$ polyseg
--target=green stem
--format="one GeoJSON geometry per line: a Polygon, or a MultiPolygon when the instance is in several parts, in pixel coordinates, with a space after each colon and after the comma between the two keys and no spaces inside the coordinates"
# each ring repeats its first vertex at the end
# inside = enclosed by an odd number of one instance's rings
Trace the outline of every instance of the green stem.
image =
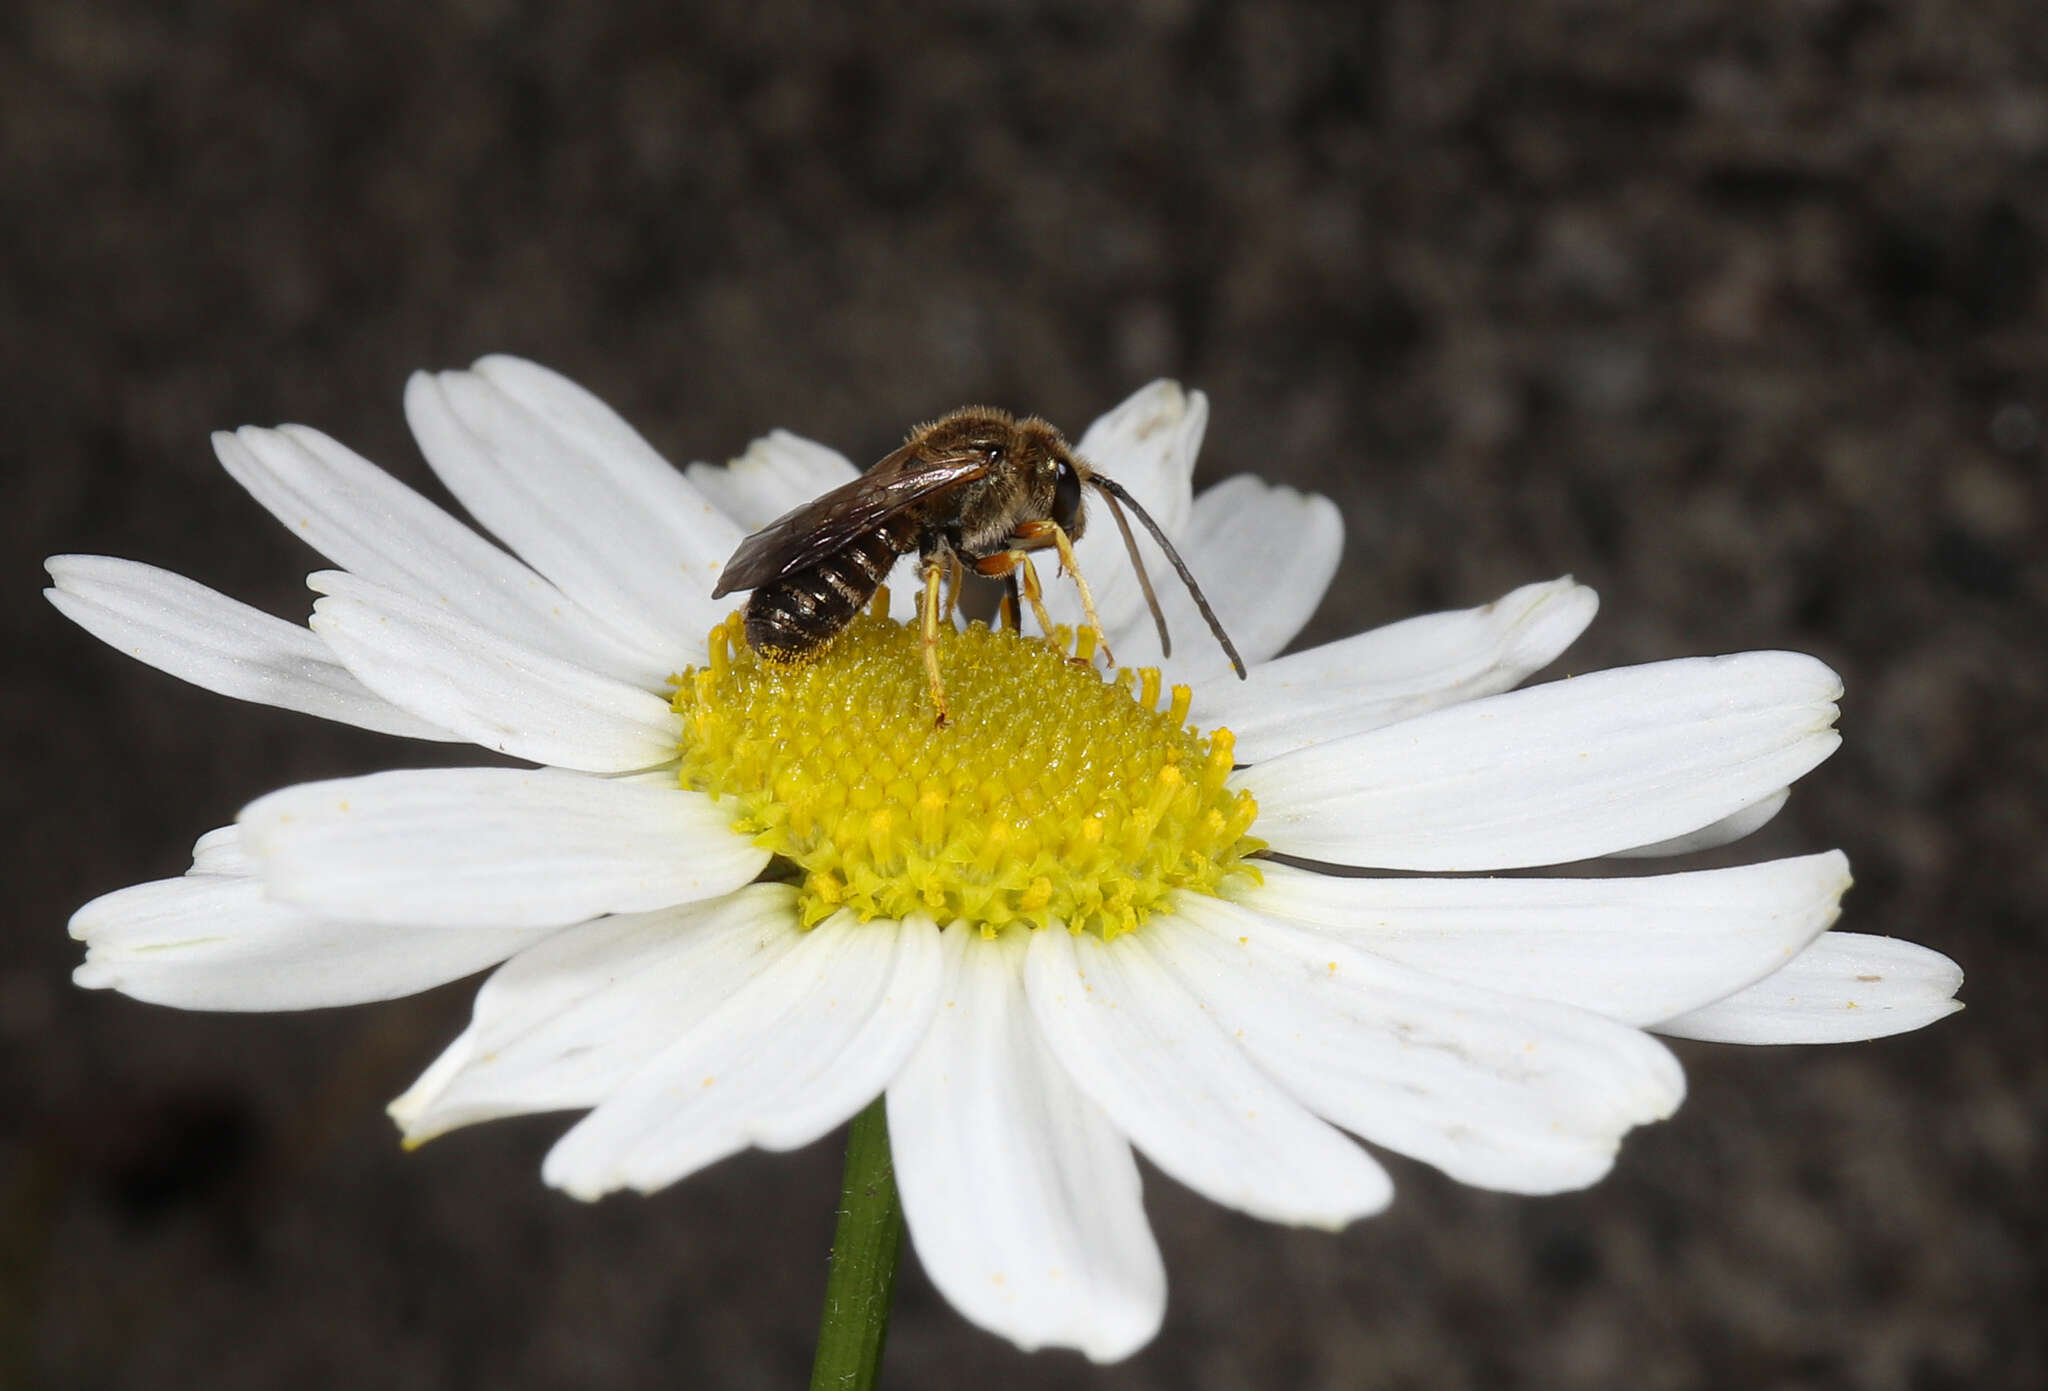
{"type": "Polygon", "coordinates": [[[812,1391],[868,1391],[875,1386],[889,1322],[902,1229],[901,1211],[893,1173],[884,1097],[877,1097],[852,1123],[845,1154],[843,1188],[811,1383],[812,1391]]]}

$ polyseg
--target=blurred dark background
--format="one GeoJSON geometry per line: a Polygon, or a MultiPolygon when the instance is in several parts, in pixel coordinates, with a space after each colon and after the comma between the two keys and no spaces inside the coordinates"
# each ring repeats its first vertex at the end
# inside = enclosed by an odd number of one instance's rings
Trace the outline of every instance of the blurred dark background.
{"type": "Polygon", "coordinates": [[[779,424],[873,459],[913,420],[972,398],[1043,412],[1075,430],[1148,378],[1169,373],[1212,393],[1204,481],[1249,468],[1333,495],[1350,527],[1344,566],[1305,642],[1573,571],[1606,603],[1572,669],[1772,645],[1815,651],[1845,674],[1845,747],[1740,858],[1844,846],[1858,874],[1843,926],[1930,943],[1967,967],[1969,1011],[1922,1034],[1857,1047],[1763,1051],[1679,1044],[1693,1092],[1674,1121],[1636,1134],[1606,1185],[1543,1202],[1476,1193],[1398,1160],[1395,1209],[1336,1237],[1272,1228],[1205,1204],[1153,1173],[1147,1194],[1173,1283],[1166,1329],[1140,1358],[1100,1371],[1069,1354],[1026,1356],[963,1323],[908,1266],[886,1368],[892,1386],[2029,1388],[2044,1383],[2044,951],[2044,423],[2048,423],[2048,20],[2036,0],[1222,3],[882,5],[868,18],[777,3],[560,7],[492,0],[366,4],[335,13],[237,1],[30,3],[0,9],[0,449],[5,464],[9,912],[0,959],[0,1384],[57,1387],[790,1387],[806,1375],[837,1182],[838,1145],[736,1159],[653,1199],[577,1205],[537,1179],[556,1119],[486,1126],[403,1155],[381,1110],[467,1018],[467,985],[392,1005],[292,1016],[191,1016],[71,988],[67,914],[101,891],[183,871],[192,839],[268,788],[440,755],[195,692],[93,643],[35,597],[44,553],[98,550],[168,565],[281,614],[304,614],[306,553],[215,468],[205,433],[242,422],[312,422],[424,485],[398,406],[405,373],[509,349],[560,367],[611,400],[673,459],[724,458],[779,424]]]}

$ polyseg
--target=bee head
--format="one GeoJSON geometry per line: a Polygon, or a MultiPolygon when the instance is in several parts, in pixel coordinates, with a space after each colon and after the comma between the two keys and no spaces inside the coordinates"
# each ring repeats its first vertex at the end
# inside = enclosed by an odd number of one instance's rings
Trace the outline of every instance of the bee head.
{"type": "Polygon", "coordinates": [[[1035,417],[1019,420],[1010,455],[1024,476],[1033,480],[1034,491],[1050,483],[1050,495],[1038,493],[1047,509],[1045,516],[1077,540],[1083,533],[1086,521],[1083,506],[1084,487],[1090,475],[1087,466],[1076,458],[1060,432],[1048,423],[1035,417]]]}

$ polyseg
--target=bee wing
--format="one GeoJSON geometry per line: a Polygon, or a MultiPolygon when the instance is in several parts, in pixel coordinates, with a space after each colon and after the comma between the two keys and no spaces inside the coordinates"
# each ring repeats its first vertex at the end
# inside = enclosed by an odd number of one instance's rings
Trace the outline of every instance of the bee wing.
{"type": "Polygon", "coordinates": [[[746,538],[725,565],[711,597],[753,588],[819,563],[900,512],[938,492],[986,475],[990,466],[984,453],[932,459],[907,445],[881,460],[864,475],[801,505],[746,538]]]}

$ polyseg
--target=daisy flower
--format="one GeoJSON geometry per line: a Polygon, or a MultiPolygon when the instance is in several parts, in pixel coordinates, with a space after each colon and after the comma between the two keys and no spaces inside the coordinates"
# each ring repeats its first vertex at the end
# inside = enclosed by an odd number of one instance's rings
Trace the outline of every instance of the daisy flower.
{"type": "Polygon", "coordinates": [[[329,437],[303,425],[218,434],[214,448],[233,479],[328,559],[308,627],[267,616],[177,575],[110,557],[54,557],[52,603],[102,640],[206,689],[411,738],[474,742],[531,766],[389,772],[276,790],[198,841],[188,875],[114,891],[77,911],[78,983],[185,1008],[276,1011],[395,998],[488,968],[469,1026],[390,1108],[409,1144],[494,1116],[579,1110],[543,1166],[546,1181],[580,1198],[663,1187],[738,1149],[810,1144],[883,1096],[906,1221],[925,1270],[964,1316],[1018,1343],[1121,1359],[1156,1333],[1167,1294],[1133,1152],[1213,1200],[1273,1221],[1336,1228],[1390,1202],[1389,1177],[1360,1139],[1488,1189],[1533,1194],[1581,1188],[1605,1175],[1627,1130],[1673,1113],[1685,1081],[1659,1034],[1747,1043],[1845,1041],[1917,1028],[1955,1009],[1956,966],[1917,945],[1829,931],[1850,876],[1839,852],[1692,873],[1496,878],[1493,872],[1695,850],[1748,834],[1836,747],[1837,676],[1812,657],[1778,651],[1663,662],[1516,689],[1585,629],[1596,597],[1567,577],[1282,657],[1334,574],[1343,528],[1331,503],[1244,475],[1191,494],[1206,399],[1156,382],[1092,425],[1077,450],[1140,497],[1200,574],[1252,671],[1238,681],[1181,592],[1159,589],[1181,647],[1164,656],[1112,527],[1079,543],[1119,671],[1081,664],[1090,643],[971,628],[941,634],[953,724],[933,729],[916,639],[876,605],[812,664],[777,667],[751,654],[712,581],[747,532],[856,474],[840,454],[779,432],[727,466],[675,469],[593,395],[530,362],[497,357],[408,384],[406,414],[432,469],[503,550],[329,437]]]}

